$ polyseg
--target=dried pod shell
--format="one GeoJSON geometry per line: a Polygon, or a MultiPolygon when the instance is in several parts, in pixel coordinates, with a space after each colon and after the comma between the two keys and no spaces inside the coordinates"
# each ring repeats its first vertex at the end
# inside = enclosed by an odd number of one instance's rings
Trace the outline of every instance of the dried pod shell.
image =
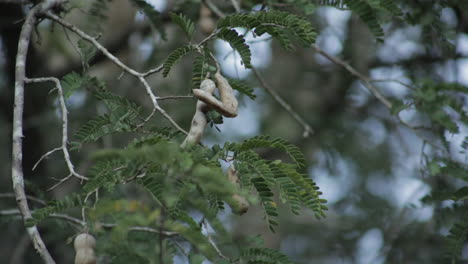
{"type": "Polygon", "coordinates": [[[217,83],[217,87],[219,90],[221,101],[215,98],[212,94],[211,88],[213,87],[214,83],[212,85],[210,82],[210,90],[202,89],[193,89],[193,93],[196,98],[202,101],[226,117],[237,117],[237,112],[238,102],[233,93],[233,90],[225,78],[221,74],[217,73],[214,76],[217,83]]]}
{"type": "Polygon", "coordinates": [[[214,78],[217,84],[219,91],[221,99],[226,110],[227,114],[224,115],[227,117],[233,117],[237,116],[237,112],[238,102],[235,96],[232,88],[227,80],[218,72],[214,75],[214,78]]]}
{"type": "Polygon", "coordinates": [[[74,264],[96,264],[96,258],[95,254],[94,249],[96,245],[96,241],[94,237],[92,235],[85,233],[81,233],[75,238],[74,242],[74,246],[76,251],[75,260],[74,264]]]}
{"type": "Polygon", "coordinates": [[[190,130],[187,136],[181,146],[181,147],[185,147],[188,145],[194,145],[199,143],[203,135],[204,130],[207,124],[207,119],[205,114],[210,108],[209,104],[211,104],[212,99],[216,99],[212,95],[216,87],[215,83],[209,79],[205,79],[201,84],[199,89],[193,89],[193,93],[199,100],[196,106],[196,111],[192,119],[190,130]],[[196,95],[202,93],[212,97],[210,98],[208,105],[196,95]]]}

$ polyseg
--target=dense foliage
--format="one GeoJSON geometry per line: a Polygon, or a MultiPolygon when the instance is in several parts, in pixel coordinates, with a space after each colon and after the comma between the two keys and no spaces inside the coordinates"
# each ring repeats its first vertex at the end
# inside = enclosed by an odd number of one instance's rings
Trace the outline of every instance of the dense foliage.
{"type": "MultiPolygon", "coordinates": [[[[27,89],[50,89],[47,101],[50,117],[71,128],[64,147],[71,152],[71,157],[50,154],[24,152],[25,156],[45,158],[38,166],[41,177],[61,178],[54,182],[28,179],[29,171],[25,170],[26,192],[47,202],[33,208],[32,219],[27,219],[26,227],[39,226],[47,246],[63,242],[81,232],[89,232],[95,236],[99,263],[201,263],[206,260],[216,263],[291,263],[312,261],[322,263],[349,263],[362,261],[353,250],[366,231],[378,228],[384,237],[376,258],[365,263],[458,263],[466,253],[468,230],[465,201],[468,197],[466,151],[468,144],[467,87],[462,82],[434,75],[442,66],[426,66],[417,59],[441,60],[458,56],[455,37],[460,32],[467,33],[468,5],[459,1],[442,1],[438,3],[379,0],[307,1],[298,0],[238,1],[179,1],[159,13],[149,1],[131,0],[132,7],[145,16],[144,21],[130,29],[125,43],[132,32],[139,32],[134,38],[145,39],[129,49],[139,50],[150,45],[150,52],[141,61],[117,56],[118,47],[98,43],[107,41],[105,28],[111,19],[113,1],[97,0],[90,3],[70,0],[40,18],[50,22],[37,24],[37,40],[46,42],[34,48],[51,54],[49,59],[62,61],[59,71],[37,69],[26,77],[58,76],[61,88],[51,82],[27,85],[27,89]],[[240,140],[227,140],[222,125],[226,117],[213,110],[205,114],[210,125],[222,131],[210,130],[202,143],[181,147],[186,132],[173,122],[188,125],[196,103],[191,98],[191,89],[198,89],[204,79],[227,66],[217,54],[216,43],[227,42],[245,69],[258,79],[228,78],[229,83],[242,99],[243,105],[265,105],[266,90],[291,116],[281,117],[280,110],[271,105],[271,118],[278,113],[278,120],[253,121],[264,124],[260,134],[240,140]],[[409,169],[429,190],[415,202],[414,207],[431,209],[431,217],[418,221],[418,211],[391,205],[391,199],[381,197],[384,187],[371,184],[380,175],[395,176],[405,154],[421,161],[409,169]],[[383,67],[365,56],[387,43],[396,28],[416,27],[421,31],[417,56],[398,61],[403,78],[373,78],[371,69],[383,67]],[[324,31],[322,11],[333,9],[351,13],[348,38],[342,41],[342,54],[331,54],[317,42],[324,31]],[[277,81],[284,91],[275,92],[266,84],[254,61],[256,39],[265,40],[274,42],[276,54],[284,58],[294,55],[292,67],[287,60],[264,72],[274,80],[297,78],[299,82],[277,81]],[[337,184],[352,190],[328,205],[321,188],[311,173],[321,166],[326,171],[353,170],[361,179],[345,179],[337,184]],[[388,137],[374,147],[359,125],[370,118],[380,124],[388,137]],[[300,252],[270,244],[267,238],[276,232],[280,233],[279,245],[294,235],[306,237],[301,247],[313,249],[300,252]],[[356,88],[367,88],[372,98],[361,105],[353,106],[347,99],[356,88]],[[306,54],[315,52],[331,60],[337,68],[327,69],[331,64],[311,64],[306,54]],[[242,224],[262,221],[262,230],[240,229],[230,219],[237,219],[242,224]],[[171,94],[185,94],[161,107],[165,99],[159,95],[162,86],[171,94]],[[308,100],[303,90],[313,78],[312,84],[322,84],[308,100]],[[239,197],[249,202],[249,213],[243,216],[239,197]],[[318,72],[312,78],[298,77],[305,68],[318,72]],[[227,177],[228,166],[236,169],[238,183],[227,177]],[[214,24],[212,29],[201,28],[201,19],[208,19],[214,24]],[[458,21],[451,24],[442,16],[451,11],[458,21]],[[295,75],[286,78],[281,68],[291,67],[295,75]],[[301,125],[292,132],[283,132],[296,121],[301,125]],[[67,57],[78,59],[76,65],[63,64],[67,57]],[[101,68],[103,57],[116,65],[101,68]],[[406,91],[391,93],[388,83],[406,91]],[[420,152],[405,151],[405,144],[414,149],[414,140],[420,152]],[[71,26],[72,16],[79,16],[82,22],[71,26]],[[315,132],[310,134],[303,122],[310,123],[315,132]],[[59,106],[62,97],[70,112],[59,106]],[[199,11],[201,5],[210,12],[208,16],[199,11]],[[352,33],[353,22],[358,24],[357,33],[352,33]],[[58,223],[64,230],[51,230],[58,223]],[[86,98],[84,103],[75,102],[81,96],[86,98]],[[353,114],[346,111],[348,107],[354,107],[353,114]],[[72,161],[80,174],[74,173],[72,161]],[[265,90],[255,89],[257,84],[265,90]]],[[[41,150],[51,150],[66,130],[49,129],[52,136],[41,143],[41,150]]],[[[65,255],[73,251],[57,247],[52,251],[65,255]]],[[[3,30],[1,36],[6,48],[9,35],[3,30]]],[[[6,222],[18,215],[4,212],[6,222]]],[[[115,24],[111,27],[123,30],[124,24],[115,24]]],[[[26,4],[25,13],[34,5],[26,4]]],[[[46,120],[46,114],[34,118],[46,120]]]]}

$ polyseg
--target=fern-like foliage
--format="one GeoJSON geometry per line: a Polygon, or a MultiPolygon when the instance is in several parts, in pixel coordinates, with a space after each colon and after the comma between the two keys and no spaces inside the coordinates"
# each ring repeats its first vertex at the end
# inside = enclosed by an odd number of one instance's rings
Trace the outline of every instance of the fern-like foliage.
{"type": "Polygon", "coordinates": [[[82,77],[79,74],[75,72],[71,72],[63,77],[61,81],[64,94],[65,98],[69,98],[70,96],[82,86],[82,81],[83,81],[82,77]]]}
{"type": "Polygon", "coordinates": [[[370,3],[371,2],[378,6],[386,9],[392,12],[400,14],[402,12],[398,12],[398,7],[393,3],[388,3],[392,1],[388,1],[384,0],[380,1],[350,0],[327,0],[323,1],[320,1],[320,5],[328,5],[333,6],[337,8],[344,9],[348,9],[356,13],[368,27],[369,29],[377,39],[379,41],[383,41],[382,38],[384,35],[383,30],[380,24],[376,15],[376,11],[370,3]]]}
{"type": "Polygon", "coordinates": [[[286,31],[295,37],[305,46],[309,46],[315,42],[316,34],[314,29],[308,21],[292,14],[275,10],[265,12],[263,11],[251,14],[237,14],[226,17],[218,22],[218,28],[226,28],[243,27],[249,29],[256,29],[254,31],[257,35],[261,35],[265,33],[268,33],[274,37],[280,39],[283,46],[288,47],[290,42],[285,33],[286,31]]]}
{"type": "Polygon", "coordinates": [[[370,30],[379,41],[383,41],[382,38],[384,35],[383,30],[375,14],[375,10],[365,1],[361,0],[345,0],[346,5],[354,12],[366,23],[370,30]]]}
{"type": "Polygon", "coordinates": [[[268,136],[257,136],[250,139],[246,140],[240,144],[227,145],[225,147],[234,151],[242,152],[243,151],[255,149],[260,148],[274,148],[285,151],[295,163],[298,168],[303,168],[305,165],[305,158],[304,156],[297,146],[289,143],[285,140],[277,138],[278,139],[272,139],[268,136]]]}
{"type": "Polygon", "coordinates": [[[299,171],[305,166],[305,160],[298,148],[280,139],[271,139],[265,136],[258,136],[239,144],[233,143],[226,143],[222,150],[227,151],[233,151],[236,162],[236,167],[239,172],[240,182],[243,188],[253,189],[257,192],[265,213],[265,217],[269,227],[273,232],[276,225],[278,224],[276,218],[278,214],[276,202],[272,199],[274,195],[273,190],[280,189],[280,200],[290,205],[291,210],[294,214],[298,214],[301,207],[304,206],[312,210],[317,218],[321,218],[325,216],[326,206],[325,207],[326,200],[320,198],[321,193],[314,181],[305,174],[299,171]],[[273,161],[269,161],[262,158],[254,151],[260,148],[273,148],[284,151],[294,163],[286,163],[279,160],[273,161]]]}
{"type": "Polygon", "coordinates": [[[135,103],[126,98],[104,90],[105,91],[95,91],[93,92],[96,98],[104,103],[108,109],[110,113],[98,116],[84,124],[81,128],[76,131],[75,136],[80,142],[77,144],[78,148],[81,144],[95,141],[103,137],[103,136],[119,132],[131,132],[136,130],[136,120],[140,118],[140,107],[135,103]]]}
{"type": "Polygon", "coordinates": [[[465,244],[468,240],[468,215],[465,215],[462,222],[457,223],[450,229],[449,234],[446,238],[446,258],[450,259],[451,263],[457,263],[457,261],[461,256],[462,250],[465,244]]]}
{"type": "Polygon", "coordinates": [[[188,45],[186,46],[180,47],[173,51],[168,57],[163,64],[163,76],[166,77],[169,73],[171,69],[180,59],[195,49],[192,45],[188,45]]]}
{"type": "Polygon", "coordinates": [[[228,42],[234,50],[235,50],[239,53],[243,63],[246,68],[250,68],[252,67],[251,62],[251,52],[249,46],[245,43],[245,39],[236,32],[235,30],[226,28],[222,28],[217,35],[217,37],[228,42]]]}
{"type": "Polygon", "coordinates": [[[275,264],[294,264],[294,262],[290,261],[288,257],[280,252],[276,250],[267,248],[250,248],[241,252],[241,259],[249,263],[275,264]]]}
{"type": "Polygon", "coordinates": [[[199,89],[202,81],[204,80],[208,72],[208,66],[209,68],[208,62],[209,60],[207,56],[197,56],[194,61],[193,65],[192,80],[192,89],[199,89]]]}
{"type": "Polygon", "coordinates": [[[403,14],[402,10],[401,10],[395,2],[396,1],[390,0],[381,0],[377,2],[379,2],[379,6],[384,9],[391,13],[393,16],[397,17],[401,17],[403,14]]]}
{"type": "Polygon", "coordinates": [[[245,82],[244,81],[232,78],[226,78],[233,89],[239,91],[240,93],[245,95],[251,99],[254,100],[256,99],[256,96],[252,87],[251,87],[245,82]]]}
{"type": "Polygon", "coordinates": [[[140,115],[140,111],[141,107],[137,104],[129,99],[111,92],[105,91],[95,91],[94,96],[100,101],[104,102],[111,113],[113,114],[117,112],[122,112],[117,114],[117,115],[121,116],[125,114],[126,111],[129,115],[130,120],[131,119],[135,118],[140,115]]]}
{"type": "Polygon", "coordinates": [[[84,200],[84,196],[80,194],[72,194],[60,200],[53,200],[49,202],[46,207],[39,209],[35,210],[32,215],[33,217],[27,225],[30,226],[35,225],[39,223],[51,215],[51,214],[60,212],[64,210],[76,207],[84,207],[85,205],[84,200]]]}
{"type": "Polygon", "coordinates": [[[192,21],[184,15],[183,14],[179,14],[171,13],[170,16],[173,22],[177,24],[185,33],[189,39],[191,38],[195,30],[195,27],[193,21],[192,21]]]}
{"type": "Polygon", "coordinates": [[[454,133],[458,133],[458,126],[450,115],[444,110],[448,107],[457,112],[462,122],[468,123],[468,116],[466,112],[463,108],[464,103],[463,102],[458,95],[468,94],[468,87],[454,83],[439,84],[427,81],[427,82],[422,83],[414,93],[415,106],[422,112],[427,114],[431,120],[445,128],[450,132],[454,133]]]}

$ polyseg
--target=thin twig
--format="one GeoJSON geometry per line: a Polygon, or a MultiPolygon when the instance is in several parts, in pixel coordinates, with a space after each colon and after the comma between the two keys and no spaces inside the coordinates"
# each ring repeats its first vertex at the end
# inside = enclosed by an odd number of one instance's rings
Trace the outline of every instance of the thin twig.
{"type": "MultiPolygon", "coordinates": [[[[46,205],[46,203],[45,201],[35,197],[28,195],[26,196],[28,200],[33,201],[42,205],[46,205]]],[[[13,193],[0,193],[0,198],[15,198],[15,194],[13,193]]]]}
{"type": "Polygon", "coordinates": [[[88,180],[88,178],[76,172],[69,153],[67,145],[68,145],[68,111],[66,106],[65,99],[62,86],[58,78],[52,77],[45,77],[43,78],[25,79],[27,83],[51,82],[55,82],[55,86],[58,91],[60,106],[61,110],[62,124],[62,142],[61,147],[64,157],[66,163],[69,170],[70,174],[82,180],[88,180]]]}
{"type": "Polygon", "coordinates": [[[58,147],[56,148],[55,148],[49,151],[43,155],[41,157],[34,165],[32,169],[34,171],[38,165],[39,165],[41,161],[48,157],[50,155],[57,151],[62,150],[60,149],[62,148],[58,147]]]}
{"type": "Polygon", "coordinates": [[[361,80],[361,81],[366,88],[383,104],[388,108],[390,109],[392,108],[392,104],[372,83],[370,78],[362,74],[355,69],[349,64],[338,58],[330,54],[329,54],[314,44],[312,47],[315,51],[334,63],[343,67],[349,72],[356,77],[361,80]]]}
{"type": "Polygon", "coordinates": [[[156,97],[151,88],[145,79],[145,76],[155,72],[160,71],[161,66],[158,67],[145,73],[140,73],[126,65],[111,53],[103,46],[98,42],[96,38],[92,37],[68,22],[48,11],[47,17],[63,26],[78,35],[83,39],[89,42],[105,55],[109,59],[115,64],[126,72],[135,77],[142,83],[151,100],[154,109],[161,113],[173,126],[186,135],[188,133],[178,125],[166,111],[159,106],[156,97]]]}
{"type": "Polygon", "coordinates": [[[178,99],[192,99],[195,97],[190,95],[188,96],[171,96],[157,97],[155,98],[159,101],[165,100],[178,99]]]}
{"type": "Polygon", "coordinates": [[[47,189],[47,191],[50,191],[54,189],[69,179],[74,175],[70,174],[69,175],[57,181],[59,182],[55,184],[54,185],[47,189]]]}
{"type": "Polygon", "coordinates": [[[239,13],[241,12],[240,6],[238,2],[236,1],[238,0],[231,0],[231,2],[236,12],[239,13]]]}
{"type": "MultiPolygon", "coordinates": [[[[152,233],[161,234],[168,237],[177,236],[180,234],[172,231],[160,231],[156,229],[151,227],[139,226],[135,226],[133,227],[128,227],[128,231],[132,231],[147,232],[152,233]]],[[[74,217],[70,216],[66,214],[56,213],[51,213],[49,217],[58,219],[73,223],[82,227],[84,227],[88,224],[86,222],[74,217]]],[[[17,209],[8,209],[6,210],[0,210],[0,216],[11,216],[20,215],[20,211],[17,209]]],[[[118,226],[117,224],[111,223],[95,222],[96,226],[106,228],[114,228],[118,226]]]]}
{"type": "Polygon", "coordinates": [[[208,226],[206,222],[206,219],[204,219],[203,218],[202,223],[205,227],[207,235],[207,238],[210,243],[213,247],[219,256],[223,258],[224,259],[230,259],[224,255],[218,247],[212,238],[208,230],[208,226]]]}
{"type": "Polygon", "coordinates": [[[181,132],[185,134],[186,135],[189,133],[186,131],[178,125],[166,111],[160,107],[157,101],[157,99],[153,92],[152,92],[151,88],[145,79],[141,76],[138,76],[139,80],[141,81],[144,86],[146,91],[150,98],[153,104],[154,108],[155,109],[159,112],[175,127],[181,132]]]}
{"type": "Polygon", "coordinates": [[[160,72],[163,68],[163,65],[161,65],[157,67],[149,70],[147,72],[143,73],[142,74],[143,77],[146,77],[154,73],[160,72]]]}
{"type": "Polygon", "coordinates": [[[372,79],[369,81],[374,83],[379,82],[394,82],[399,84],[411,90],[415,90],[415,88],[409,84],[408,84],[397,79],[372,79]]]}
{"type": "Polygon", "coordinates": [[[314,132],[310,125],[295,111],[292,108],[276,91],[269,86],[261,75],[256,69],[252,67],[252,71],[256,77],[259,81],[261,86],[272,96],[274,100],[278,103],[302,126],[304,130],[303,135],[303,137],[307,137],[313,133],[315,133],[314,132]]]}
{"type": "MultiPolygon", "coordinates": [[[[309,124],[295,111],[292,108],[276,91],[269,86],[258,71],[253,67],[251,69],[254,74],[259,81],[262,87],[272,96],[275,101],[279,104],[302,126],[304,130],[303,137],[307,137],[313,133],[313,130],[309,124]]],[[[219,10],[210,0],[206,0],[205,3],[208,8],[221,18],[223,18],[226,16],[222,12],[218,12],[219,10]]],[[[207,41],[217,34],[216,30],[213,34],[208,37],[203,41],[207,41]]]]}
{"type": "Polygon", "coordinates": [[[214,13],[219,17],[222,18],[226,17],[225,16],[225,14],[215,5],[209,0],[203,0],[202,2],[214,13]]]}

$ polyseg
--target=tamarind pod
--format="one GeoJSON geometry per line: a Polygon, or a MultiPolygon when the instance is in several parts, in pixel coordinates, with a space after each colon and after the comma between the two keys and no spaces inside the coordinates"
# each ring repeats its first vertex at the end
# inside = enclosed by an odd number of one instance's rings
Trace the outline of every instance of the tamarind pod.
{"type": "Polygon", "coordinates": [[[199,22],[198,22],[200,30],[205,34],[210,34],[215,30],[216,26],[215,22],[211,16],[211,10],[208,8],[203,4],[201,4],[200,11],[200,15],[199,22]]]}
{"type": "Polygon", "coordinates": [[[94,249],[89,248],[85,248],[76,252],[75,259],[75,264],[96,264],[97,262],[96,255],[95,257],[94,249]]]}
{"type": "MultiPolygon", "coordinates": [[[[194,115],[192,119],[191,126],[188,134],[184,141],[181,145],[182,149],[188,145],[194,145],[199,143],[203,135],[204,130],[207,124],[207,119],[205,113],[211,108],[207,104],[199,100],[196,105],[196,110],[194,115]]],[[[214,98],[211,94],[213,93],[216,88],[215,83],[209,79],[205,79],[201,84],[199,89],[193,89],[198,91],[202,91],[210,95],[214,98]]]]}
{"type": "Polygon", "coordinates": [[[92,235],[85,233],[81,233],[75,238],[74,243],[74,247],[76,252],[75,259],[75,264],[96,264],[96,258],[95,254],[94,249],[96,245],[96,241],[94,237],[92,235]]]}
{"type": "Polygon", "coordinates": [[[202,3],[200,6],[200,16],[203,17],[210,17],[211,15],[211,11],[206,5],[202,3]]]}
{"type": "MultiPolygon", "coordinates": [[[[234,213],[240,215],[244,214],[248,211],[249,205],[248,201],[243,197],[235,193],[232,197],[233,202],[231,206],[234,213]]],[[[233,166],[230,166],[227,171],[228,179],[231,183],[235,184],[238,187],[240,187],[239,181],[240,182],[237,172],[233,166]]]]}
{"type": "Polygon", "coordinates": [[[197,101],[196,111],[192,119],[191,126],[189,132],[187,136],[181,145],[182,149],[189,145],[194,145],[199,143],[203,135],[205,127],[206,127],[207,123],[207,119],[203,110],[204,109],[206,109],[207,105],[200,101],[198,103],[197,101]]]}
{"type": "Polygon", "coordinates": [[[217,84],[222,102],[226,111],[227,112],[231,113],[231,116],[226,116],[229,117],[233,117],[237,116],[238,101],[234,95],[233,89],[232,88],[227,80],[218,72],[214,75],[214,78],[217,84]]]}
{"type": "Polygon", "coordinates": [[[221,114],[226,117],[236,117],[237,115],[237,111],[233,111],[233,110],[225,106],[223,102],[218,100],[214,96],[203,90],[199,89],[192,89],[193,93],[195,97],[201,101],[202,101],[215,110],[221,114]]]}

